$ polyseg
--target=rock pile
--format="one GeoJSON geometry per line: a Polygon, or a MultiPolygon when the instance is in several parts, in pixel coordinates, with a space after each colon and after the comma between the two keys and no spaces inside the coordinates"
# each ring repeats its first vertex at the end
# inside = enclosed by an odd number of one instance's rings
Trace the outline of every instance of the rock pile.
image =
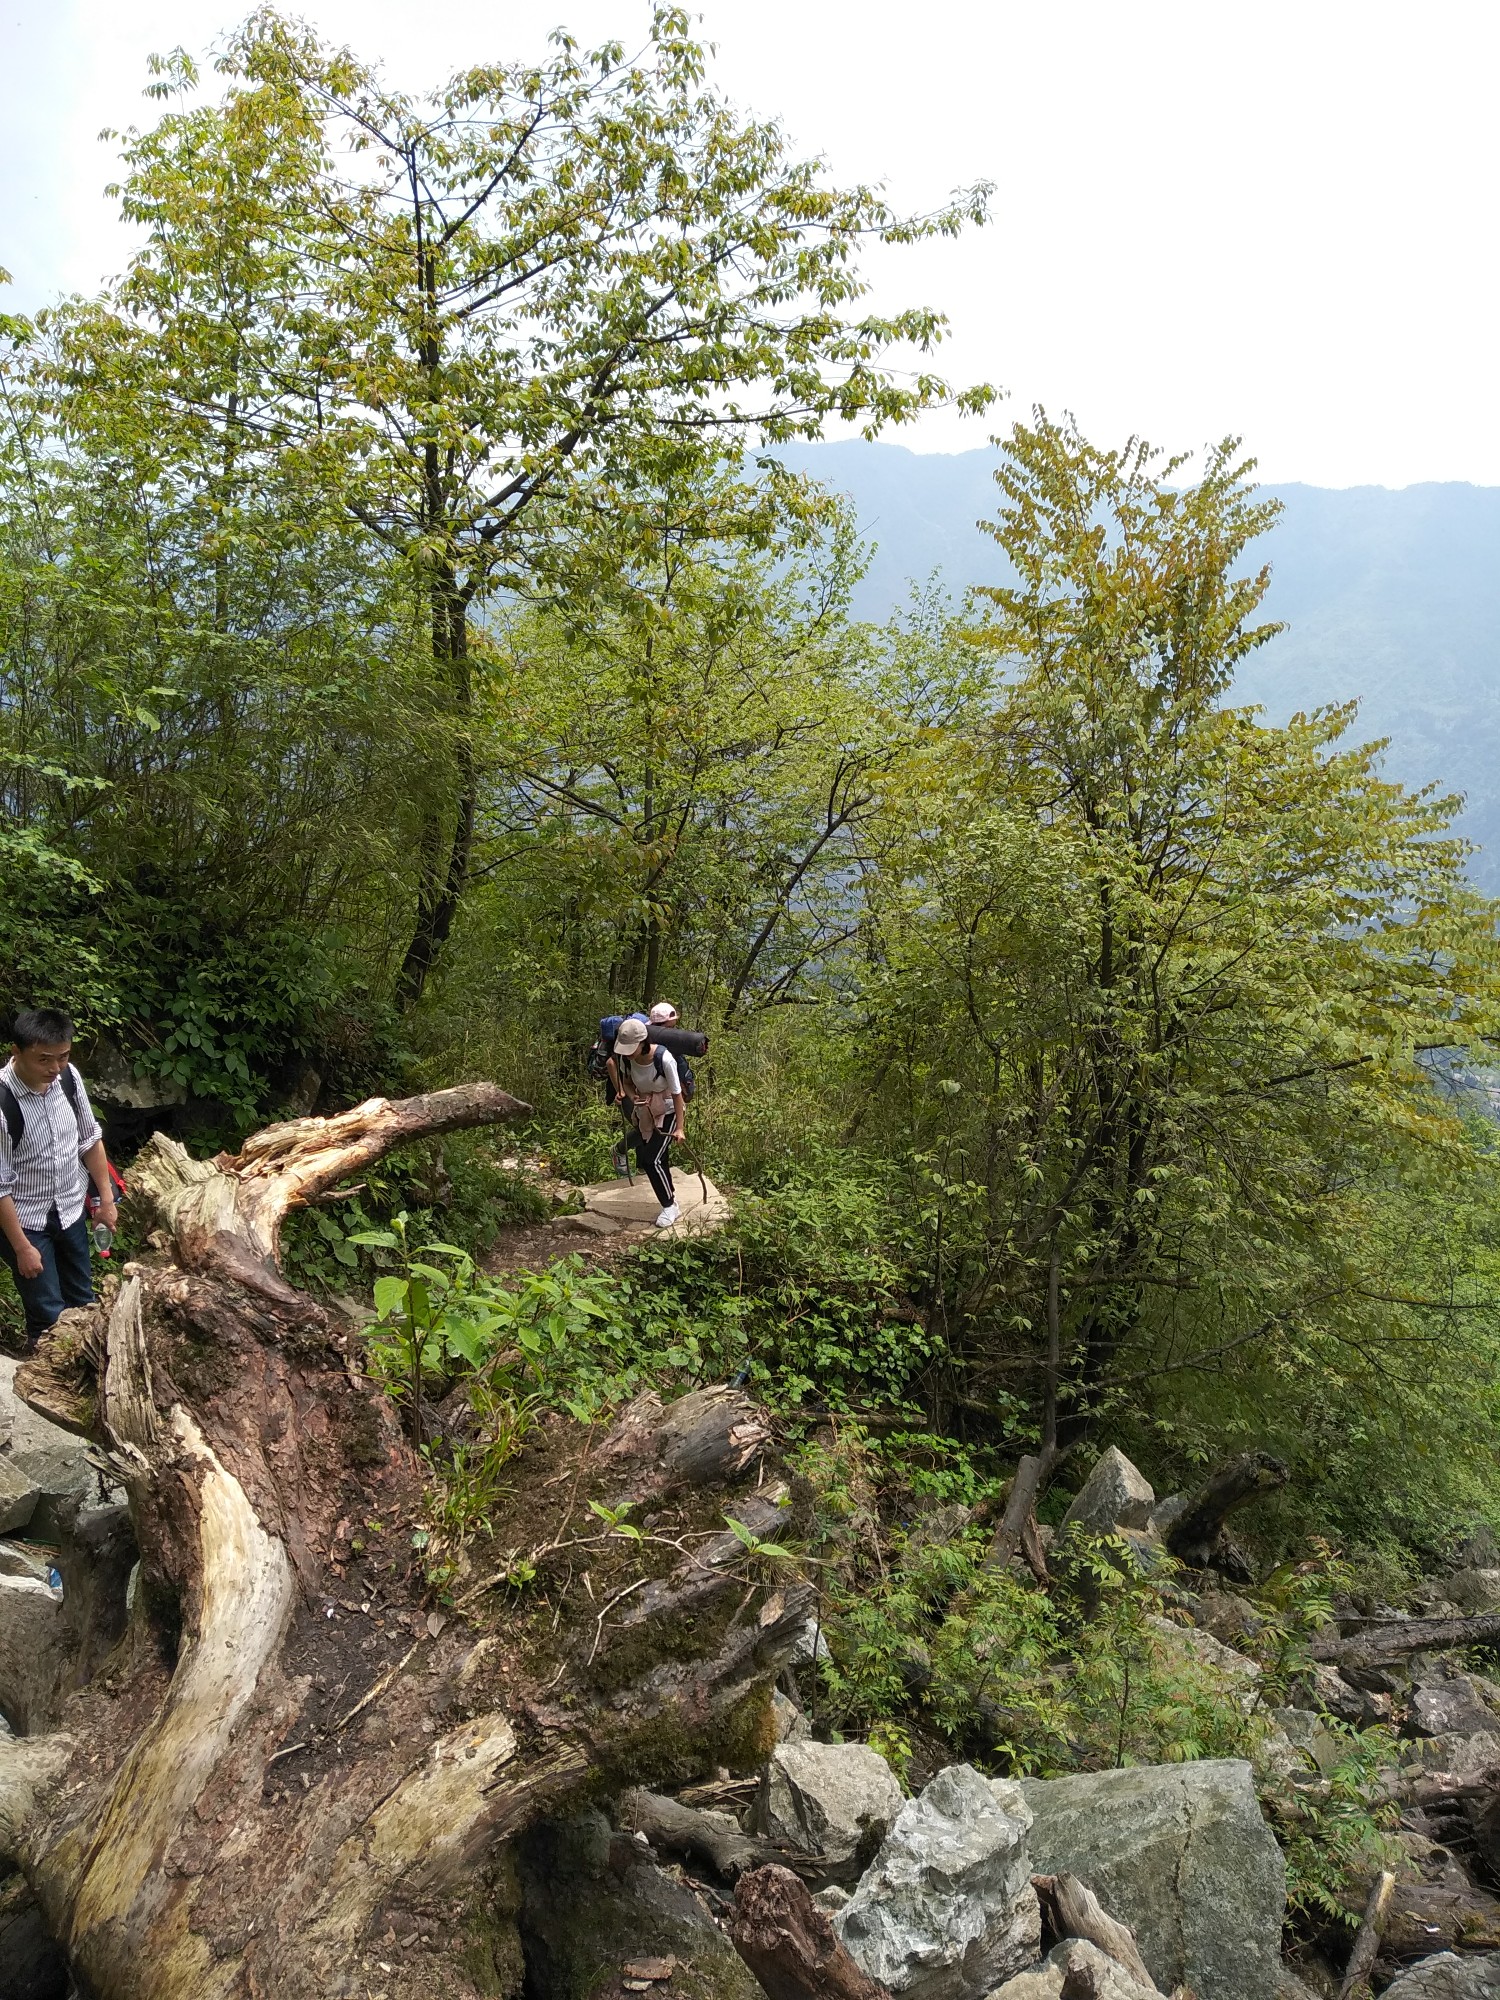
{"type": "MultiPolygon", "coordinates": [[[[1281,1959],[1287,1882],[1282,1851],[1262,1811],[1318,1802],[1349,1750],[1339,1725],[1390,1727],[1397,1754],[1382,1775],[1383,1795],[1401,1811],[1375,1982],[1397,2000],[1500,2000],[1500,1683],[1473,1671],[1471,1657],[1390,1634],[1404,1615],[1384,1606],[1320,1635],[1290,1702],[1271,1701],[1261,1667],[1243,1649],[1254,1646],[1267,1616],[1226,1581],[1239,1559],[1222,1528],[1229,1509],[1274,1488],[1285,1472],[1251,1453],[1196,1493],[1160,1499],[1117,1449],[1106,1450],[1067,1513],[1065,1529],[1124,1538],[1148,1566],[1181,1542],[1200,1558],[1172,1577],[1170,1617],[1151,1621],[1162,1654],[1218,1675],[1226,1695],[1257,1721],[1255,1768],[1243,1760],[1191,1762],[1013,1782],[986,1779],[966,1763],[941,1770],[906,1800],[884,1760],[871,1747],[812,1741],[805,1718],[777,1696],[779,1738],[751,1803],[742,1791],[739,1818],[699,1814],[706,1827],[685,1838],[659,1802],[649,1837],[670,1851],[703,1857],[707,1842],[706,1822],[722,1820],[716,1852],[738,1857],[718,1878],[756,1911],[753,1961],[764,1988],[790,2000],[1306,2000],[1312,1992],[1281,1959]],[[781,1879],[756,1897],[743,1886],[760,1877],[781,1879]],[[1225,1556],[1217,1571],[1202,1567],[1207,1546],[1225,1556]],[[1068,1910],[1092,1909],[1092,1921],[1067,1921],[1068,1910]]],[[[1451,1572],[1416,1594],[1424,1638],[1435,1620],[1491,1615],[1500,1606],[1500,1551],[1479,1542],[1451,1572]]],[[[924,1517],[915,1533],[946,1539],[968,1527],[963,1508],[924,1517]]]]}
{"type": "MultiPolygon", "coordinates": [[[[1051,2000],[1092,1991],[1099,2000],[1154,2000],[1183,1986],[1199,2000],[1281,2000],[1280,1938],[1285,1906],[1282,1856],[1257,1807],[1248,1764],[1225,1762],[1104,1772],[1045,1782],[990,1780],[965,1763],[941,1769],[916,1796],[905,1800],[886,1762],[868,1746],[801,1739],[775,1748],[747,1817],[757,1838],[740,1837],[737,1821],[720,1810],[679,1806],[648,1818],[657,1847],[686,1855],[720,1854],[720,1879],[739,1878],[736,1909],[760,1878],[780,1878],[759,1900],[757,1947],[765,1947],[766,1910],[780,1912],[791,1969],[746,1948],[769,1992],[884,2000],[1051,2000]],[[785,1868],[765,1865],[765,1842],[783,1837],[801,1875],[823,1885],[814,1899],[785,1868]],[[1058,1938],[1068,1910],[1084,1912],[1079,1936],[1058,1938]],[[849,1879],[851,1855],[863,1857],[852,1894],[837,1881],[849,1879]],[[1038,1885],[1046,1891],[1046,1937],[1038,1885]]],[[[543,1966],[553,2000],[601,2000],[626,1965],[673,1955],[682,1971],[660,1990],[675,1997],[757,1991],[704,1907],[695,1917],[690,1876],[666,1874],[639,1831],[639,1809],[614,1834],[596,1810],[563,1828],[539,1829],[521,1843],[518,1923],[531,1967],[543,1966]]],[[[724,1907],[704,1884],[707,1906],[724,1907]]]]}

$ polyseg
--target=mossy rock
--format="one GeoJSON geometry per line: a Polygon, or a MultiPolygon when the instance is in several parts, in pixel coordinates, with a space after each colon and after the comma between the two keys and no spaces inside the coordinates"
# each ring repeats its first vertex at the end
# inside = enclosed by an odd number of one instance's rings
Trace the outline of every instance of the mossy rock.
{"type": "Polygon", "coordinates": [[[548,2000],[608,2000],[620,1994],[621,1966],[632,1960],[673,1955],[679,1963],[670,1988],[672,2000],[765,2000],[763,1991],[691,1890],[663,1871],[633,1837],[614,1833],[601,1811],[591,1810],[565,1821],[533,1827],[517,1844],[516,1857],[522,1896],[521,1928],[526,1952],[529,1991],[548,1994],[548,2000]]]}

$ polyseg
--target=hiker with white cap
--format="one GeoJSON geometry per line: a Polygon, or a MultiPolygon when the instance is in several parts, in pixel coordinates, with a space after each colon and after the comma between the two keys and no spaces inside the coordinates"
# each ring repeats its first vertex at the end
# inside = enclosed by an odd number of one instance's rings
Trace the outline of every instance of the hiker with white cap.
{"type": "Polygon", "coordinates": [[[684,1093],[676,1059],[667,1048],[651,1043],[651,1025],[634,1016],[623,1019],[615,1032],[613,1054],[609,1063],[612,1083],[625,1104],[634,1127],[637,1158],[663,1208],[655,1219],[658,1228],[666,1228],[680,1218],[668,1156],[673,1138],[684,1136],[684,1093]]]}

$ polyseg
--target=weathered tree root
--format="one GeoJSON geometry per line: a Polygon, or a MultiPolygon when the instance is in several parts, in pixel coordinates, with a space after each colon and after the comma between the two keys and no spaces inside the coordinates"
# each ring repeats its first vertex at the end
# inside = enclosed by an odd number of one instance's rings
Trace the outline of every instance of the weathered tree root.
{"type": "Polygon", "coordinates": [[[1154,1980],[1140,1953],[1133,1931],[1106,1911],[1093,1891],[1075,1876],[1065,1873],[1032,1876],[1032,1883],[1040,1899],[1045,1927],[1059,1938],[1077,1938],[1095,1945],[1149,1991],[1157,1991],[1154,1980]]]}
{"type": "Polygon", "coordinates": [[[818,1857],[791,1852],[770,1841],[721,1828],[708,1814],[667,1797],[634,1787],[620,1799],[621,1822],[629,1831],[642,1833],[653,1846],[706,1862],[723,1880],[734,1881],[748,1871],[769,1864],[818,1868],[818,1857]]]}
{"type": "Polygon", "coordinates": [[[1364,1913],[1339,1990],[1339,2000],[1367,2000],[1371,1990],[1370,1983],[1397,1881],[1393,1872],[1384,1869],[1377,1876],[1371,1888],[1364,1913]]]}
{"type": "Polygon", "coordinates": [[[1206,1568],[1212,1564],[1230,1512],[1280,1490],[1288,1482],[1289,1470],[1283,1462],[1260,1450],[1243,1453],[1214,1472],[1191,1496],[1186,1507],[1169,1529],[1165,1538],[1170,1552],[1192,1568],[1206,1568]]]}
{"type": "Polygon", "coordinates": [[[796,1875],[782,1866],[765,1866],[740,1876],[729,1934],[738,1952],[772,2000],[892,2000],[888,1989],[862,1972],[837,1936],[826,1914],[813,1903],[810,1893],[796,1875]]]}
{"type": "MultiPolygon", "coordinates": [[[[158,1139],[141,1177],[158,1226],[162,1260],[128,1267],[108,1315],[100,1379],[79,1394],[127,1491],[142,1564],[131,1625],[90,1681],[62,1700],[56,1734],[0,1741],[0,1856],[19,1863],[78,1978],[98,2000],[320,2000],[390,1987],[385,1967],[418,1909],[435,1944],[401,1965],[402,2000],[461,2000],[482,1990],[463,1968],[483,1906],[482,1870],[497,1845],[593,1775],[682,1778],[715,1762],[763,1709],[807,1611],[808,1592],[793,1584],[774,1593],[740,1562],[704,1560],[723,1532],[688,1534],[689,1558],[620,1595],[620,1614],[595,1616],[579,1581],[550,1618],[540,1604],[483,1637],[452,1612],[436,1614],[404,1531],[420,1514],[423,1466],[401,1435],[388,1400],[358,1375],[343,1330],[276,1270],[278,1226],[289,1207],[408,1139],[521,1109],[493,1086],[479,1085],[258,1134],[236,1159],[205,1165],[158,1139]],[[642,1629],[623,1622],[650,1584],[656,1615],[642,1629]]],[[[564,1541],[592,1491],[610,1492],[639,1460],[651,1485],[691,1435],[693,1468],[748,1465],[764,1444],[764,1426],[740,1399],[715,1397],[647,1426],[595,1476],[587,1453],[556,1495],[564,1541]]],[[[584,1532],[578,1563],[619,1565],[629,1544],[584,1532]]],[[[724,1496],[698,1502],[713,1527],[758,1503],[724,1496]]],[[[572,1449],[560,1419],[550,1449],[572,1449]]]]}

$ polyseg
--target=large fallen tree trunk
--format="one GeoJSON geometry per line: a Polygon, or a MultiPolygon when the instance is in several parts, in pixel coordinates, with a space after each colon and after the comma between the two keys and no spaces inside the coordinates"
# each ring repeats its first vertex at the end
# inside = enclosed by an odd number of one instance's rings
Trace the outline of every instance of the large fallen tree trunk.
{"type": "Polygon", "coordinates": [[[422,1566],[423,1470],[386,1397],[363,1377],[345,1325],[281,1277],[277,1240],[286,1211],[362,1170],[395,1143],[514,1115],[526,1108],[488,1084],[277,1126],[209,1165],[158,1136],[134,1177],[153,1212],[155,1255],[128,1267],[81,1340],[76,1326],[18,1374],[18,1391],[95,1436],[127,1493],[141,1560],[131,1608],[101,1606],[95,1624],[125,1634],[25,1737],[0,1737],[0,1857],[22,1868],[82,1988],[97,2000],[312,2000],[381,1993],[449,2000],[495,1991],[485,1871],[499,1842],[591,1779],[678,1781],[769,1748],[769,1688],[808,1613],[804,1590],[765,1585],[722,1518],[772,1510],[770,1489],[736,1502],[700,1482],[755,1471],[766,1434],[743,1396],[700,1396],[685,1417],[635,1405],[613,1445],[558,1417],[528,1449],[495,1521],[495,1575],[451,1577],[441,1605],[422,1566]],[[595,1495],[615,1509],[637,1488],[657,1506],[646,1539],[624,1536],[588,1508],[595,1495]],[[651,1618],[625,1623],[636,1600],[651,1596],[651,1618]]]}
{"type": "Polygon", "coordinates": [[[1328,1629],[1314,1636],[1308,1649],[1314,1659],[1341,1668],[1370,1668],[1382,1666],[1415,1652],[1448,1651],[1476,1645],[1493,1646],[1500,1638],[1500,1611],[1471,1616],[1427,1619],[1408,1618],[1372,1625],[1350,1636],[1328,1629]]]}

